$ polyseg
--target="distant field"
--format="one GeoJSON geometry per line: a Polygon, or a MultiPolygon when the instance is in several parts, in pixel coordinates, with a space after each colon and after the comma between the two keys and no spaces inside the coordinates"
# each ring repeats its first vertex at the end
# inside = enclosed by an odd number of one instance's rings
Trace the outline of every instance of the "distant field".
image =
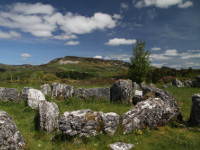
{"type": "MultiPolygon", "coordinates": [[[[4,110],[10,114],[16,123],[19,129],[25,137],[26,141],[26,145],[25,149],[38,150],[92,150],[104,150],[109,149],[109,144],[116,142],[124,142],[131,143],[135,144],[135,150],[176,150],[199,150],[200,144],[200,128],[184,128],[176,127],[170,124],[166,126],[158,128],[158,130],[151,130],[147,129],[143,131],[141,135],[139,135],[134,132],[123,136],[120,127],[115,135],[111,136],[107,135],[100,135],[95,137],[89,138],[81,138],[77,137],[73,138],[63,136],[59,133],[53,133],[49,134],[36,130],[35,125],[36,110],[33,110],[26,106],[25,107],[25,102],[18,103],[8,102],[0,102],[0,110],[4,110]]],[[[84,101],[76,98],[72,98],[67,100],[57,100],[48,98],[49,101],[53,101],[57,103],[60,109],[60,112],[76,110],[89,108],[96,111],[111,112],[116,112],[121,115],[133,107],[117,103],[111,103],[107,100],[98,101],[96,100],[92,100],[84,101]]],[[[183,115],[184,121],[187,121],[189,117],[192,102],[190,96],[196,93],[200,93],[200,88],[183,88],[171,87],[166,89],[168,91],[174,96],[178,103],[180,110],[183,115]]],[[[88,85],[88,87],[92,87],[95,85],[88,85]]]]}

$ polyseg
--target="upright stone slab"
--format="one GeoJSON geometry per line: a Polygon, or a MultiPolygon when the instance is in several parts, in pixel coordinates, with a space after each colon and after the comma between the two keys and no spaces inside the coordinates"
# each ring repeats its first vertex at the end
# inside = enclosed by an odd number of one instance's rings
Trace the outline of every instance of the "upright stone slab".
{"type": "Polygon", "coordinates": [[[54,83],[52,85],[52,96],[63,98],[68,98],[72,97],[73,91],[73,86],[68,85],[64,84],[54,83]]]}
{"type": "Polygon", "coordinates": [[[17,89],[12,88],[8,88],[0,87],[0,101],[4,100],[13,101],[20,101],[19,93],[18,93],[17,89]]]}
{"type": "Polygon", "coordinates": [[[132,86],[132,81],[130,80],[125,80],[119,79],[121,80],[116,81],[114,85],[110,88],[111,100],[111,101],[115,102],[114,101],[124,102],[122,103],[131,104],[132,102],[133,93],[132,86]]]}
{"type": "Polygon", "coordinates": [[[52,103],[45,101],[43,101],[39,103],[38,114],[39,120],[38,118],[39,122],[39,126],[40,130],[45,130],[43,131],[51,132],[58,129],[58,123],[59,113],[59,109],[57,105],[57,104],[52,102],[52,103]]]}
{"type": "Polygon", "coordinates": [[[189,120],[192,125],[200,125],[200,94],[194,94],[192,97],[192,104],[193,102],[191,110],[190,119],[189,120]]]}
{"type": "Polygon", "coordinates": [[[51,94],[51,86],[48,84],[43,84],[45,85],[41,85],[40,88],[41,92],[45,95],[51,94]]]}
{"type": "Polygon", "coordinates": [[[25,140],[21,134],[12,118],[4,111],[1,111],[0,109],[0,150],[18,150],[24,146],[25,144],[25,140]]]}
{"type": "Polygon", "coordinates": [[[44,96],[40,90],[32,89],[28,89],[27,92],[27,102],[28,106],[29,106],[33,109],[39,108],[38,107],[38,106],[41,101],[45,101],[45,97],[44,96]]]}

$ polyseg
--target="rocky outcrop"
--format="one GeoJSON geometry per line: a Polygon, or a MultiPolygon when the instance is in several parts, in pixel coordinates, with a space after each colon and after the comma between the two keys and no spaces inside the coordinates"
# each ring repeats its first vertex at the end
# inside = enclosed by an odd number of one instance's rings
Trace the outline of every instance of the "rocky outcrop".
{"type": "Polygon", "coordinates": [[[21,92],[21,98],[26,100],[28,97],[28,92],[26,92],[30,89],[34,89],[31,87],[24,87],[21,92]]]}
{"type": "Polygon", "coordinates": [[[51,94],[51,86],[49,84],[45,84],[40,86],[40,90],[44,95],[48,95],[51,94]]]}
{"type": "Polygon", "coordinates": [[[11,101],[20,101],[19,93],[18,93],[17,89],[12,88],[8,88],[0,87],[0,101],[4,100],[11,101]]]}
{"type": "Polygon", "coordinates": [[[117,143],[110,144],[110,150],[130,150],[135,146],[132,144],[124,143],[120,142],[115,142],[117,143]]]}
{"type": "Polygon", "coordinates": [[[13,120],[6,112],[2,111],[0,111],[0,149],[3,150],[19,150],[21,148],[25,145],[25,140],[18,129],[13,120]]]}
{"type": "Polygon", "coordinates": [[[124,114],[123,114],[122,118],[122,122],[123,130],[124,134],[128,133],[136,129],[143,129],[147,127],[154,128],[164,125],[174,117],[174,113],[170,106],[166,105],[160,98],[149,98],[148,100],[140,102],[132,109],[124,114]]]}
{"type": "Polygon", "coordinates": [[[29,106],[33,109],[38,108],[38,106],[41,101],[45,101],[45,97],[44,96],[40,90],[32,89],[28,89],[27,92],[27,102],[28,106],[29,106]]]}
{"type": "Polygon", "coordinates": [[[183,83],[179,80],[177,79],[176,79],[172,81],[172,85],[176,86],[177,87],[184,87],[183,83]]]}
{"type": "Polygon", "coordinates": [[[96,88],[85,89],[83,88],[78,88],[74,90],[74,94],[73,95],[80,98],[85,99],[91,99],[95,98],[100,99],[108,99],[109,101],[110,97],[110,88],[104,88],[98,87],[96,88]]]}
{"type": "Polygon", "coordinates": [[[113,113],[109,113],[103,114],[105,113],[93,111],[89,109],[85,109],[87,110],[81,110],[69,112],[65,112],[63,116],[62,114],[59,121],[59,127],[63,134],[66,134],[72,136],[76,136],[76,135],[89,137],[91,136],[95,136],[103,132],[105,132],[109,134],[114,134],[117,128],[118,123],[119,121],[119,117],[117,114],[113,113]]]}
{"type": "Polygon", "coordinates": [[[193,125],[200,125],[200,94],[194,94],[192,97],[192,102],[193,104],[192,105],[190,117],[189,122],[193,125]]]}
{"type": "Polygon", "coordinates": [[[45,130],[43,131],[51,132],[58,129],[58,123],[59,113],[59,109],[57,105],[57,104],[52,102],[52,103],[45,101],[43,101],[39,103],[38,112],[38,116],[39,126],[40,130],[45,130]]]}
{"type": "Polygon", "coordinates": [[[54,83],[52,85],[52,96],[62,98],[66,99],[64,98],[68,98],[72,97],[73,91],[73,86],[68,85],[64,84],[54,83]]]}
{"type": "Polygon", "coordinates": [[[127,104],[131,104],[132,102],[133,93],[131,92],[133,92],[132,85],[132,81],[130,80],[125,80],[119,79],[121,80],[116,81],[114,85],[112,86],[110,90],[111,98],[110,100],[113,102],[117,101],[122,102],[127,104]]]}

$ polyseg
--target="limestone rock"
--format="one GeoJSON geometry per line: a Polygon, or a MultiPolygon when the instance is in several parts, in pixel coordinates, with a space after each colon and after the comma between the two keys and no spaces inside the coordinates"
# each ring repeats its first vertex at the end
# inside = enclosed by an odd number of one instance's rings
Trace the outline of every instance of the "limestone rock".
{"type": "Polygon", "coordinates": [[[63,98],[68,98],[72,97],[73,91],[73,86],[67,85],[65,84],[53,83],[52,86],[53,87],[52,92],[52,96],[63,98]]]}
{"type": "Polygon", "coordinates": [[[89,109],[84,109],[86,110],[81,110],[69,112],[65,112],[63,116],[62,114],[60,117],[59,123],[59,127],[63,134],[66,134],[72,136],[76,136],[76,135],[88,137],[93,136],[95,136],[103,132],[105,132],[109,134],[114,134],[117,128],[118,127],[116,127],[119,121],[119,117],[117,114],[113,113],[108,113],[104,114],[103,112],[99,112],[93,111],[89,109]]]}
{"type": "Polygon", "coordinates": [[[57,104],[52,102],[52,103],[45,101],[43,101],[39,103],[39,107],[38,112],[39,116],[37,117],[39,117],[39,121],[40,129],[48,132],[51,132],[58,129],[58,123],[59,113],[59,109],[57,105],[57,104]]]}
{"type": "Polygon", "coordinates": [[[135,82],[133,82],[132,86],[134,91],[137,90],[141,89],[140,88],[140,86],[135,82]]]}
{"type": "Polygon", "coordinates": [[[33,109],[38,108],[38,106],[41,101],[45,101],[45,97],[44,96],[40,90],[32,89],[28,89],[27,92],[27,102],[28,106],[29,106],[33,109]]]}
{"type": "Polygon", "coordinates": [[[84,99],[90,99],[94,98],[101,99],[110,99],[110,88],[104,88],[99,87],[95,88],[86,89],[82,88],[78,88],[74,90],[74,95],[77,97],[84,99]]]}
{"type": "Polygon", "coordinates": [[[41,85],[40,88],[41,92],[45,95],[51,94],[51,86],[48,84],[43,84],[45,85],[41,85]]]}
{"type": "Polygon", "coordinates": [[[176,79],[172,81],[172,84],[175,86],[180,87],[184,87],[183,83],[179,80],[177,79],[176,79]]]}
{"type": "Polygon", "coordinates": [[[110,144],[110,149],[113,150],[130,150],[135,146],[132,144],[125,143],[119,142],[117,142],[113,144],[110,144]]]}
{"type": "Polygon", "coordinates": [[[13,101],[20,101],[19,93],[18,93],[17,89],[12,88],[8,88],[0,87],[0,101],[4,100],[13,101]]]}
{"type": "Polygon", "coordinates": [[[147,88],[147,86],[143,81],[140,85],[141,89],[143,90],[147,88]]]}
{"type": "Polygon", "coordinates": [[[144,100],[143,95],[143,91],[135,90],[132,102],[133,102],[134,106],[135,105],[139,102],[143,101],[144,100]]]}
{"type": "Polygon", "coordinates": [[[149,98],[148,100],[137,103],[137,105],[132,109],[124,114],[123,113],[122,119],[122,123],[124,134],[128,133],[136,129],[142,129],[147,127],[154,128],[165,125],[165,124],[173,118],[174,114],[173,110],[168,106],[159,98],[149,98]]]}
{"type": "Polygon", "coordinates": [[[192,87],[193,85],[192,80],[190,78],[189,80],[185,80],[184,82],[184,86],[188,87],[192,87]]]}
{"type": "Polygon", "coordinates": [[[194,94],[192,97],[192,102],[193,102],[191,110],[190,119],[191,120],[189,120],[192,125],[200,125],[200,94],[194,94]]]}
{"type": "Polygon", "coordinates": [[[109,112],[111,113],[107,113],[103,114],[105,113],[102,114],[103,124],[103,129],[105,133],[112,135],[116,132],[119,122],[119,117],[120,119],[119,115],[113,112],[109,112]]]}
{"type": "Polygon", "coordinates": [[[21,148],[25,145],[25,140],[18,129],[12,118],[6,112],[2,111],[0,111],[0,149],[3,150],[19,150],[21,148]]]}
{"type": "Polygon", "coordinates": [[[127,104],[131,104],[132,102],[133,91],[132,90],[132,81],[130,80],[125,80],[119,79],[121,80],[116,81],[114,85],[111,87],[110,91],[111,97],[111,101],[120,101],[127,104]]]}
{"type": "Polygon", "coordinates": [[[23,99],[27,99],[28,97],[28,92],[26,92],[30,89],[34,89],[31,87],[24,87],[21,92],[21,98],[23,99]]]}

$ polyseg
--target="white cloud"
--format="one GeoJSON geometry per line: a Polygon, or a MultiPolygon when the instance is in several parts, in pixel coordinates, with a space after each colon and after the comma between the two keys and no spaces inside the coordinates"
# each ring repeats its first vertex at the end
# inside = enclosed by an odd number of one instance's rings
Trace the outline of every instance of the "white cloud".
{"type": "Polygon", "coordinates": [[[165,51],[164,55],[169,56],[178,56],[178,53],[176,49],[169,49],[165,51]]]}
{"type": "Polygon", "coordinates": [[[118,20],[124,18],[119,14],[115,14],[114,13],[113,18],[118,20]]]}
{"type": "Polygon", "coordinates": [[[7,8],[0,11],[0,26],[7,28],[16,29],[20,30],[22,32],[26,32],[31,34],[36,37],[42,37],[63,40],[73,39],[77,38],[76,34],[84,34],[93,32],[96,30],[101,30],[112,29],[117,25],[117,21],[121,16],[116,14],[112,16],[108,14],[99,12],[94,13],[94,15],[90,17],[76,14],[69,12],[65,14],[56,11],[56,10],[53,6],[45,4],[39,3],[34,4],[26,3],[17,3],[7,6],[3,6],[7,8]],[[54,35],[55,31],[59,31],[62,33],[59,35],[54,35]]]}
{"type": "Polygon", "coordinates": [[[121,8],[124,9],[128,9],[129,7],[128,3],[122,2],[120,5],[121,8]]]}
{"type": "Polygon", "coordinates": [[[151,60],[170,60],[172,58],[167,56],[166,56],[163,54],[152,54],[149,56],[151,60]]]}
{"type": "Polygon", "coordinates": [[[131,55],[125,54],[117,54],[115,55],[109,55],[104,58],[104,59],[109,60],[117,60],[126,61],[130,61],[130,59],[131,55]]]}
{"type": "Polygon", "coordinates": [[[8,39],[17,38],[21,37],[21,34],[17,32],[13,31],[5,32],[0,30],[0,39],[8,39]]]}
{"type": "Polygon", "coordinates": [[[151,49],[151,50],[156,51],[158,51],[162,49],[159,47],[154,47],[152,48],[151,49]]]}
{"type": "Polygon", "coordinates": [[[81,43],[78,41],[67,41],[69,42],[65,43],[65,45],[73,46],[78,45],[81,43]]]}
{"type": "Polygon", "coordinates": [[[167,63],[153,63],[152,66],[154,66],[158,68],[160,68],[167,65],[167,63]]]}
{"type": "Polygon", "coordinates": [[[103,57],[99,55],[95,56],[92,58],[102,59],[103,57]]]}
{"type": "Polygon", "coordinates": [[[136,43],[136,39],[129,39],[119,38],[116,38],[112,39],[108,39],[110,40],[106,43],[104,44],[106,45],[115,46],[124,45],[128,45],[135,44],[136,43]]]}
{"type": "Polygon", "coordinates": [[[31,57],[31,55],[27,53],[23,53],[19,55],[21,56],[23,60],[25,60],[30,57],[31,57]]]}
{"type": "Polygon", "coordinates": [[[167,8],[171,6],[178,5],[179,8],[186,8],[191,6],[194,4],[190,1],[178,0],[140,0],[135,3],[135,7],[139,8],[144,7],[155,6],[161,8],[167,8]]]}
{"type": "Polygon", "coordinates": [[[177,6],[180,8],[187,8],[193,6],[193,2],[191,1],[187,1],[184,3],[182,3],[177,6]]]}

